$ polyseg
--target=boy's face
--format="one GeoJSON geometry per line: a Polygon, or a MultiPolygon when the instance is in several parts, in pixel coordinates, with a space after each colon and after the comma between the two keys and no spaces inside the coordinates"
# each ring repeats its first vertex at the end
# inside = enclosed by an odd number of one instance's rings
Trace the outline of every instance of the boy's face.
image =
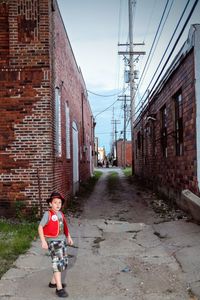
{"type": "Polygon", "coordinates": [[[61,209],[62,205],[62,200],[59,198],[54,198],[50,204],[51,208],[55,211],[59,211],[61,209]]]}

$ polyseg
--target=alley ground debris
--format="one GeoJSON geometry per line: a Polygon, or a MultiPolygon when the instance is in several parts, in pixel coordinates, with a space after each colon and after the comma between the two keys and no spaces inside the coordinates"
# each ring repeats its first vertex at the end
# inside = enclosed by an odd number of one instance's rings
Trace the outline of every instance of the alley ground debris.
{"type": "MultiPolygon", "coordinates": [[[[78,214],[68,212],[68,220],[75,245],[69,248],[69,258],[70,262],[66,278],[69,300],[123,300],[127,299],[142,300],[200,300],[200,226],[192,222],[189,216],[175,208],[167,207],[165,202],[150,191],[140,185],[128,183],[121,170],[115,168],[114,171],[118,173],[117,185],[110,190],[108,180],[111,169],[105,169],[91,196],[83,201],[83,205],[78,214]]],[[[50,266],[48,254],[40,248],[39,241],[35,241],[30,249],[26,254],[19,257],[14,266],[3,277],[0,282],[0,300],[30,300],[57,299],[54,291],[48,288],[50,266]]]]}

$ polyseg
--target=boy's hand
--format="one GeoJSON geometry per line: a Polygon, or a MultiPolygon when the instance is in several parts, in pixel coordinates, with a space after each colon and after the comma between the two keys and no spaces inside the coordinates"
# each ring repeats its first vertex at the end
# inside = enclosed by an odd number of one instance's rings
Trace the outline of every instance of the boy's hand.
{"type": "Polygon", "coordinates": [[[42,248],[44,249],[48,249],[48,245],[46,241],[42,241],[41,245],[42,243],[42,248]]]}
{"type": "Polygon", "coordinates": [[[67,240],[69,245],[72,246],[73,245],[73,241],[71,237],[72,236],[68,236],[67,240]]]}

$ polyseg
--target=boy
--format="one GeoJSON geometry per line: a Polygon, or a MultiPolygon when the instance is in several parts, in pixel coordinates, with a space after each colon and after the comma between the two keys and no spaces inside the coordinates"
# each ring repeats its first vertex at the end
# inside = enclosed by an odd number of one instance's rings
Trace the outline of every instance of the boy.
{"type": "Polygon", "coordinates": [[[71,237],[68,229],[67,222],[64,215],[60,210],[65,200],[59,192],[53,192],[50,197],[47,201],[50,207],[49,211],[45,212],[42,219],[39,224],[38,231],[42,246],[43,249],[49,249],[50,254],[52,259],[53,275],[52,279],[49,283],[49,287],[56,287],[56,293],[58,297],[67,297],[68,295],[64,288],[66,285],[61,283],[61,272],[67,268],[68,261],[67,254],[67,247],[66,238],[69,245],[73,245],[73,241],[71,237]]]}

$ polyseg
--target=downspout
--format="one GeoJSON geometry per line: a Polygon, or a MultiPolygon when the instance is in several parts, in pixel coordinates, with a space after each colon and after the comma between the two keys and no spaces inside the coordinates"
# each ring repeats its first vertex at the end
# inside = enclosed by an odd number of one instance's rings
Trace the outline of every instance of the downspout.
{"type": "Polygon", "coordinates": [[[195,83],[195,87],[196,105],[196,137],[197,165],[197,176],[198,188],[200,192],[200,129],[199,131],[200,125],[200,64],[199,66],[200,58],[200,24],[196,24],[194,25],[193,25],[195,29],[194,36],[194,56],[195,80],[194,78],[195,83]]]}
{"type": "Polygon", "coordinates": [[[82,91],[81,98],[81,105],[82,119],[82,138],[83,148],[85,144],[85,135],[84,120],[84,94],[82,91]]]}

